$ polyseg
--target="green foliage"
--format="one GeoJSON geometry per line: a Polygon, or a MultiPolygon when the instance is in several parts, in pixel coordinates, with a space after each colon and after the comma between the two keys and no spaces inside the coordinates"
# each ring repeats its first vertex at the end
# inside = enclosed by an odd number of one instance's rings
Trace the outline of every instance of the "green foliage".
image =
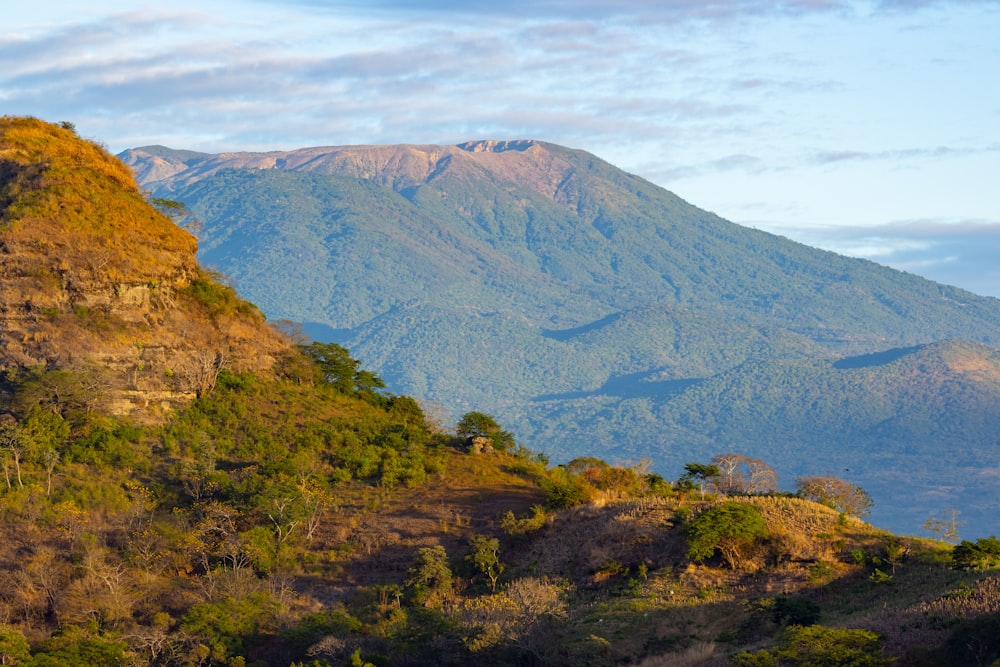
{"type": "Polygon", "coordinates": [[[206,312],[212,317],[231,315],[235,313],[257,317],[262,317],[256,306],[240,298],[233,287],[225,283],[225,278],[221,273],[210,271],[202,271],[200,275],[192,280],[179,292],[205,308],[206,312]]]}
{"type": "Polygon", "coordinates": [[[385,387],[383,380],[375,374],[360,368],[360,362],[350,356],[348,350],[335,343],[313,342],[301,348],[305,355],[314,361],[317,367],[321,380],[344,394],[359,396],[379,405],[385,401],[377,391],[385,387]]]}
{"type": "Polygon", "coordinates": [[[376,667],[375,663],[368,662],[363,659],[361,653],[361,649],[359,648],[353,652],[349,658],[345,663],[345,667],[376,667]]]}
{"type": "Polygon", "coordinates": [[[754,653],[744,652],[732,657],[732,663],[738,667],[846,667],[886,667],[894,662],[885,657],[877,635],[866,630],[831,628],[818,625],[790,627],[784,632],[775,648],[754,653]]]}
{"type": "Polygon", "coordinates": [[[0,625],[0,665],[15,665],[25,663],[30,656],[30,645],[22,632],[17,628],[7,625],[0,625]]]}
{"type": "Polygon", "coordinates": [[[817,624],[821,615],[821,608],[815,601],[802,597],[779,596],[773,600],[771,611],[774,622],[784,625],[790,625],[809,626],[817,624]]]}
{"type": "Polygon", "coordinates": [[[267,594],[257,593],[245,598],[239,599],[228,597],[216,602],[204,603],[193,605],[181,621],[181,628],[200,638],[210,646],[214,660],[221,661],[238,655],[243,651],[247,641],[253,638],[280,610],[280,604],[267,594]]]}
{"type": "Polygon", "coordinates": [[[443,546],[438,545],[433,547],[426,547],[418,550],[414,563],[408,570],[405,585],[411,589],[411,595],[416,603],[429,607],[435,606],[451,595],[453,575],[448,562],[448,556],[443,546]]]}
{"type": "Polygon", "coordinates": [[[691,488],[696,482],[703,498],[704,496],[706,487],[719,477],[720,473],[719,467],[714,464],[702,464],[695,462],[685,464],[684,468],[685,472],[678,480],[680,487],[685,489],[691,488]]]}
{"type": "Polygon", "coordinates": [[[703,561],[711,557],[717,552],[721,553],[730,567],[735,570],[740,564],[745,554],[760,540],[768,536],[767,525],[759,509],[753,505],[730,501],[712,507],[695,518],[688,526],[688,558],[697,561],[703,561]]]}
{"type": "Polygon", "coordinates": [[[522,535],[531,533],[544,527],[548,519],[548,515],[543,507],[539,506],[533,506],[531,516],[518,517],[511,511],[506,512],[502,517],[500,522],[500,526],[507,535],[522,535]]]}
{"type": "Polygon", "coordinates": [[[464,414],[456,425],[456,433],[461,437],[467,439],[481,437],[488,438],[493,449],[503,452],[511,451],[516,445],[513,437],[509,432],[502,429],[493,416],[484,413],[473,411],[464,414]]]}
{"type": "Polygon", "coordinates": [[[29,660],[24,663],[32,667],[81,667],[85,665],[89,667],[118,667],[129,662],[130,656],[125,642],[95,634],[90,634],[75,626],[65,626],[40,645],[29,660]]]}
{"type": "Polygon", "coordinates": [[[952,558],[956,567],[968,569],[972,568],[987,569],[1000,565],[1000,542],[994,534],[987,538],[979,538],[973,542],[964,540],[954,547],[952,551],[952,558]]]}
{"type": "Polygon", "coordinates": [[[630,494],[639,492],[640,479],[634,470],[627,468],[610,465],[604,461],[593,457],[579,457],[564,465],[565,469],[572,474],[584,480],[591,486],[599,490],[615,492],[621,494],[630,494]]]}
{"type": "Polygon", "coordinates": [[[594,488],[583,478],[562,467],[558,467],[551,470],[547,476],[539,481],[540,485],[546,492],[546,506],[551,509],[564,509],[588,502],[593,498],[594,488]]]}
{"type": "Polygon", "coordinates": [[[476,569],[489,579],[491,591],[496,593],[497,581],[506,568],[499,556],[499,539],[480,535],[473,535],[470,539],[471,552],[466,556],[466,560],[472,563],[476,569]]]}

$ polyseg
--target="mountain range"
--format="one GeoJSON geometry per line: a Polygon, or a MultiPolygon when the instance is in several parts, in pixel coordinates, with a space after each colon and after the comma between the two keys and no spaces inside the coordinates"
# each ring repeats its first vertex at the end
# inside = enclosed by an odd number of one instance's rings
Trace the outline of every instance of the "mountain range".
{"type": "Polygon", "coordinates": [[[916,532],[925,519],[958,509],[969,534],[998,532],[1000,444],[1000,301],[861,260],[822,251],[725,220],[583,151],[527,140],[471,142],[457,146],[355,146],[214,155],[155,146],[133,149],[120,154],[152,196],[180,201],[201,222],[199,259],[229,276],[240,294],[259,305],[269,318],[299,321],[314,338],[341,343],[386,380],[390,390],[418,397],[449,421],[468,409],[491,413],[523,443],[560,461],[591,455],[618,461],[651,460],[651,470],[676,478],[685,463],[732,451],[763,459],[775,467],[785,489],[802,473],[831,473],[862,485],[874,498],[873,522],[899,531],[916,532]]]}

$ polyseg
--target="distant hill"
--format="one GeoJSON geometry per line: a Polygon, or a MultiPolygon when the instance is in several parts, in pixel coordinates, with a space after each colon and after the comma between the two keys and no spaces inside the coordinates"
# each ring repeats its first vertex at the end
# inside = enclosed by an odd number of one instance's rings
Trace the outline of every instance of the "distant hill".
{"type": "Polygon", "coordinates": [[[684,463],[732,450],[772,462],[788,489],[797,474],[828,471],[865,486],[876,500],[875,523],[914,533],[926,518],[956,507],[973,535],[999,531],[995,476],[1000,467],[996,348],[1000,343],[1000,301],[735,225],[584,152],[533,140],[440,146],[323,147],[281,152],[210,155],[150,146],[121,154],[153,195],[180,200],[203,221],[199,258],[231,277],[240,292],[272,317],[301,321],[314,336],[343,344],[398,391],[446,406],[448,419],[469,408],[492,413],[525,444],[562,460],[585,454],[622,459],[650,458],[662,474],[676,478],[684,463]]]}

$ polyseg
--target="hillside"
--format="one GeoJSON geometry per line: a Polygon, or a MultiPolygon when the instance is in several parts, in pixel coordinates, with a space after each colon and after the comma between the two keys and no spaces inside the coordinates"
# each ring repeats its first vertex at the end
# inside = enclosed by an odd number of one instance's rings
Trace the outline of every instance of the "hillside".
{"type": "MultiPolygon", "coordinates": [[[[267,332],[257,311],[190,263],[190,236],[171,227],[141,200],[128,178],[106,181],[100,174],[119,174],[112,159],[65,127],[6,117],[3,121],[4,240],[15,284],[33,286],[27,268],[47,260],[64,273],[35,292],[59,323],[66,307],[108,289],[106,281],[174,276],[169,301],[110,302],[102,311],[109,324],[97,337],[87,326],[70,327],[79,347],[43,317],[3,320],[8,349],[20,340],[45,358],[6,359],[0,406],[0,663],[30,667],[210,666],[215,667],[332,667],[342,665],[679,665],[844,664],[956,667],[999,660],[1000,542],[988,538],[956,545],[891,535],[858,519],[864,504],[843,504],[845,487],[793,496],[768,491],[768,467],[756,461],[758,495],[727,472],[667,480],[639,465],[621,468],[588,456],[558,467],[518,444],[485,414],[467,413],[452,432],[428,420],[415,399],[382,391],[382,380],[335,344],[294,345],[267,332]],[[255,359],[254,336],[281,353],[275,363],[238,370],[236,361],[216,367],[213,383],[156,410],[108,410],[131,387],[115,370],[123,336],[142,332],[175,342],[169,354],[189,355],[182,333],[214,350],[233,345],[255,359]],[[122,248],[100,267],[78,263],[82,249],[97,236],[122,248]],[[49,223],[51,253],[30,252],[23,227],[49,223]],[[240,323],[256,333],[234,343],[233,329],[240,323]],[[120,210],[120,233],[108,233],[106,224],[120,210]],[[148,259],[141,267],[128,265],[132,251],[148,259]],[[13,337],[16,326],[39,334],[13,337]],[[188,278],[169,266],[191,267],[188,278]]],[[[954,368],[974,376],[990,370],[975,363],[981,349],[952,343],[937,354],[954,368]]],[[[844,371],[901,362],[903,354],[840,361],[844,371]]],[[[18,312],[18,300],[1,303],[6,312],[18,312]]]]}
{"type": "Polygon", "coordinates": [[[786,487],[815,460],[832,474],[849,473],[876,497],[875,523],[914,533],[927,517],[960,508],[971,535],[999,532],[991,472],[1000,464],[997,432],[995,347],[1000,343],[1000,302],[867,262],[835,255],[728,222],[583,152],[533,140],[437,146],[322,147],[281,152],[210,155],[151,146],[121,155],[155,194],[184,201],[203,222],[200,257],[226,274],[271,317],[301,321],[317,339],[339,341],[387,380],[390,388],[442,406],[450,419],[471,408],[491,412],[525,444],[562,460],[593,453],[615,460],[652,459],[659,473],[677,475],[684,463],[732,450],[774,462],[786,487]],[[961,350],[978,374],[946,362],[952,345],[961,350]],[[904,471],[914,484],[900,489],[885,469],[904,471]],[[866,358],[899,360],[851,367],[866,358]]]}
{"type": "Polygon", "coordinates": [[[0,371],[6,371],[7,384],[31,382],[33,372],[58,370],[86,377],[84,383],[68,383],[65,400],[82,401],[90,408],[117,414],[138,412],[153,420],[209,388],[221,369],[267,371],[289,345],[266,325],[259,309],[237,298],[232,288],[219,283],[196,263],[196,239],[154,209],[143,196],[128,169],[100,147],[76,136],[70,127],[55,126],[32,119],[0,118],[0,371]],[[99,403],[91,399],[97,387],[104,389],[99,403]]]}

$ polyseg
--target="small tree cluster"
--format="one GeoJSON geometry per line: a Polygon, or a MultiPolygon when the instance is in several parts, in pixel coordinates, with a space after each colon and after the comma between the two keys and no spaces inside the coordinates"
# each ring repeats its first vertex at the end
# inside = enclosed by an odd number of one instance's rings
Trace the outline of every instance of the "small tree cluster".
{"type": "Polygon", "coordinates": [[[719,470],[715,482],[720,492],[729,495],[734,495],[764,493],[777,490],[778,486],[777,474],[771,467],[762,460],[736,453],[727,453],[714,456],[711,463],[719,470]]]}
{"type": "Polygon", "coordinates": [[[313,342],[301,348],[305,355],[314,361],[321,381],[348,395],[355,395],[376,404],[381,404],[379,391],[385,387],[384,381],[377,375],[360,367],[360,361],[351,357],[347,349],[335,343],[313,342]]]}
{"type": "Polygon", "coordinates": [[[980,538],[973,542],[964,540],[953,548],[952,557],[953,561],[957,567],[969,569],[973,568],[986,569],[1000,565],[1000,541],[994,535],[987,538],[980,538]]]}
{"type": "Polygon", "coordinates": [[[448,562],[448,556],[443,546],[438,545],[419,549],[414,563],[408,571],[405,584],[412,592],[414,601],[425,606],[430,607],[437,605],[452,593],[453,575],[448,562]]]}

